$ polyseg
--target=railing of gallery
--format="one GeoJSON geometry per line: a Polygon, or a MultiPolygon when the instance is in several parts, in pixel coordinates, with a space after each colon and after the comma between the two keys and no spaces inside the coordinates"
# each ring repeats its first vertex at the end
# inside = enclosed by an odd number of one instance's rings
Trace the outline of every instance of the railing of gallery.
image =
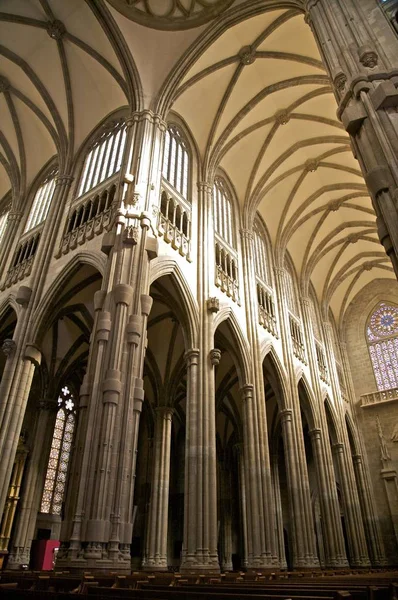
{"type": "Polygon", "coordinates": [[[236,302],[239,303],[239,287],[238,276],[237,257],[236,252],[227,247],[218,237],[215,243],[215,285],[221,289],[225,293],[236,302]]]}
{"type": "Polygon", "coordinates": [[[160,207],[158,213],[157,226],[158,234],[177,251],[183,256],[190,260],[191,242],[191,211],[187,204],[180,198],[162,183],[160,207]]]}
{"type": "Polygon", "coordinates": [[[327,369],[325,352],[321,344],[315,339],[315,344],[317,361],[319,374],[321,379],[327,383],[329,382],[328,370],[327,369]]]}
{"type": "Polygon", "coordinates": [[[10,286],[28,276],[31,272],[35,256],[40,239],[42,229],[42,225],[22,238],[17,247],[12,260],[11,265],[7,273],[4,288],[10,286]]]}
{"type": "Polygon", "coordinates": [[[275,311],[275,305],[273,297],[273,292],[266,287],[262,282],[257,281],[257,294],[259,313],[259,322],[265,329],[275,337],[278,337],[277,323],[275,311]]]}
{"type": "Polygon", "coordinates": [[[367,394],[361,395],[361,407],[373,405],[378,403],[398,400],[398,389],[396,388],[385,390],[372,392],[367,394]]]}
{"type": "Polygon", "coordinates": [[[61,243],[60,254],[65,254],[105,231],[109,229],[112,223],[113,209],[112,205],[116,190],[115,178],[114,178],[83,196],[77,203],[73,204],[68,218],[66,230],[61,243]]]}
{"type": "Polygon", "coordinates": [[[306,358],[304,342],[302,327],[300,321],[289,312],[289,320],[290,330],[293,346],[293,351],[295,356],[302,362],[306,365],[306,358]]]}

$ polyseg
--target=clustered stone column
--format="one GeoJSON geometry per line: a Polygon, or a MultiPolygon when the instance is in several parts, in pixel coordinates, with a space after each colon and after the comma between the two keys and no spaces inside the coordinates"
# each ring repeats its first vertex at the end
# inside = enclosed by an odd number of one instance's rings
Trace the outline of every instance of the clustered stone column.
{"type": "Polygon", "coordinates": [[[148,526],[147,547],[143,564],[144,569],[151,570],[167,570],[167,545],[169,490],[170,466],[171,434],[173,408],[166,406],[156,408],[153,461],[153,473],[151,491],[150,509],[148,526]]]}
{"type": "Polygon", "coordinates": [[[343,567],[349,565],[345,553],[344,540],[339,507],[336,483],[332,461],[332,456],[329,441],[328,428],[321,387],[312,321],[311,302],[310,297],[304,296],[301,299],[303,322],[307,344],[307,353],[313,388],[317,400],[316,407],[317,413],[313,415],[317,422],[314,429],[310,430],[311,443],[314,457],[322,519],[325,533],[324,542],[327,566],[336,567],[343,567]]]}
{"type": "MultiPolygon", "coordinates": [[[[259,320],[253,245],[253,232],[247,229],[241,229],[243,272],[244,278],[246,317],[248,328],[248,336],[251,353],[251,378],[254,383],[251,387],[250,397],[244,394],[243,397],[249,400],[251,424],[247,423],[252,437],[245,444],[251,444],[250,485],[246,485],[247,493],[247,505],[248,509],[247,524],[251,533],[248,545],[249,557],[249,566],[268,568],[279,565],[279,557],[274,524],[276,517],[274,499],[272,491],[272,484],[265,402],[264,381],[259,341],[258,326],[259,320]]],[[[246,466],[248,461],[244,458],[246,466]]],[[[246,457],[246,449],[243,456],[246,457]]]]}
{"type": "Polygon", "coordinates": [[[395,33],[387,26],[385,16],[379,7],[354,0],[306,0],[307,16],[332,81],[339,106],[338,115],[351,138],[355,155],[358,159],[371,195],[376,214],[379,238],[391,260],[398,276],[398,213],[396,205],[398,190],[398,166],[397,139],[398,127],[394,114],[398,105],[397,74],[396,76],[398,43],[395,33]],[[378,38],[377,30],[383,31],[383,43],[378,38]],[[369,21],[369,11],[372,10],[373,26],[369,21]]]}
{"type": "Polygon", "coordinates": [[[42,400],[39,404],[39,412],[37,420],[35,435],[31,445],[31,451],[28,464],[25,475],[25,492],[22,498],[16,519],[15,532],[13,538],[13,546],[10,552],[7,565],[9,569],[19,569],[22,564],[29,564],[31,544],[34,537],[37,515],[40,508],[40,504],[42,488],[39,483],[45,474],[47,454],[43,446],[43,440],[45,440],[54,422],[54,417],[57,407],[54,403],[50,403],[42,400]]]}
{"type": "MultiPolygon", "coordinates": [[[[104,235],[103,250],[109,254],[102,290],[97,293],[95,300],[96,316],[87,372],[81,392],[84,409],[82,424],[78,432],[77,444],[80,449],[79,457],[71,467],[71,476],[78,494],[68,497],[66,511],[69,516],[61,531],[61,548],[56,565],[61,568],[91,568],[130,571],[130,546],[133,533],[133,504],[136,458],[140,415],[144,398],[143,371],[147,339],[147,322],[153,301],[147,294],[150,262],[157,254],[157,241],[150,235],[153,180],[159,185],[159,164],[155,158],[160,158],[165,125],[158,117],[149,111],[133,114],[128,121],[126,149],[120,176],[120,195],[116,200],[115,219],[112,230],[104,235]]],[[[165,551],[162,546],[153,548],[155,553],[165,551]]]]}
{"type": "MultiPolygon", "coordinates": [[[[341,394],[340,384],[335,361],[333,346],[333,329],[330,322],[324,321],[323,326],[327,364],[336,410],[339,417],[340,427],[336,433],[338,437],[337,445],[333,450],[336,455],[338,468],[342,479],[342,490],[343,502],[348,513],[347,518],[347,534],[350,547],[351,563],[366,566],[370,564],[369,557],[371,557],[373,565],[381,565],[385,563],[384,551],[376,520],[376,516],[369,484],[365,485],[365,475],[363,472],[363,479],[356,477],[355,468],[351,454],[350,445],[346,423],[344,401],[341,394]]],[[[343,355],[344,372],[349,373],[349,368],[343,355]]],[[[352,390],[349,384],[351,398],[352,390]]]]}
{"type": "Polygon", "coordinates": [[[310,496],[310,490],[306,460],[297,383],[295,369],[295,364],[290,329],[288,311],[283,299],[287,297],[286,278],[285,268],[275,268],[277,299],[278,297],[283,352],[288,371],[289,398],[284,401],[289,403],[280,412],[282,427],[287,475],[289,486],[289,498],[291,518],[293,549],[293,562],[295,567],[304,568],[320,566],[316,550],[316,543],[310,496]]]}

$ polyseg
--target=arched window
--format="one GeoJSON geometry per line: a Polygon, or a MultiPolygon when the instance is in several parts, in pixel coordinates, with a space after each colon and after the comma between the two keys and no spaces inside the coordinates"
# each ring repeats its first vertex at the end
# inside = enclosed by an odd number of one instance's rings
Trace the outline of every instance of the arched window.
{"type": "Polygon", "coordinates": [[[285,262],[286,282],[286,299],[288,308],[291,313],[297,317],[299,316],[299,313],[297,301],[295,286],[292,272],[288,265],[285,262]]]}
{"type": "Polygon", "coordinates": [[[29,231],[38,225],[45,221],[51,202],[55,188],[56,182],[56,178],[58,174],[58,169],[54,169],[47,177],[38,189],[35,195],[33,202],[25,228],[24,233],[29,231]]]}
{"type": "Polygon", "coordinates": [[[68,387],[64,386],[58,399],[58,408],[45,481],[40,510],[42,513],[61,514],[62,505],[64,497],[70,456],[76,420],[76,410],[74,397],[68,387]]]}
{"type": "Polygon", "coordinates": [[[9,206],[7,206],[0,210],[0,245],[6,229],[8,216],[9,212],[9,206]]]}
{"type": "Polygon", "coordinates": [[[102,134],[91,147],[85,159],[79,187],[78,198],[95,187],[119,171],[121,167],[123,154],[126,141],[126,125],[123,119],[107,125],[102,134]]]}
{"type": "Polygon", "coordinates": [[[254,250],[255,266],[256,276],[262,280],[265,283],[269,284],[269,269],[268,250],[262,226],[257,218],[254,223],[254,250]]]}
{"type": "Polygon", "coordinates": [[[215,284],[223,291],[235,301],[239,301],[238,259],[237,261],[236,242],[234,224],[232,198],[224,180],[216,176],[213,188],[213,207],[215,234],[215,284]]]}
{"type": "Polygon", "coordinates": [[[229,191],[223,179],[216,176],[213,189],[214,217],[215,231],[222,239],[226,243],[233,248],[236,247],[233,214],[232,202],[229,191]]]}
{"type": "Polygon", "coordinates": [[[163,159],[162,174],[164,179],[186,200],[188,200],[188,190],[189,170],[190,166],[189,161],[189,156],[186,142],[179,128],[174,125],[169,125],[165,135],[165,141],[163,159]]]}
{"type": "Polygon", "coordinates": [[[371,315],[369,319],[366,333],[368,346],[378,390],[387,390],[398,386],[398,307],[381,302],[371,315]]]}

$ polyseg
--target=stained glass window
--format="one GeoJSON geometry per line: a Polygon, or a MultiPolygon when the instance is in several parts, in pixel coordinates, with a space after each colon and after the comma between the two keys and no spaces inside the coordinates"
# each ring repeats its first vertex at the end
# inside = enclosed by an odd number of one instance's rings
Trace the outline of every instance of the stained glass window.
{"type": "Polygon", "coordinates": [[[101,136],[96,141],[86,156],[79,187],[78,198],[95,187],[119,171],[121,167],[124,149],[126,142],[126,123],[122,120],[110,124],[105,128],[101,136]]]}
{"type": "Polygon", "coordinates": [[[381,303],[372,314],[369,320],[367,331],[367,338],[369,346],[369,351],[371,359],[378,390],[387,390],[398,386],[398,307],[381,303]]]}
{"type": "Polygon", "coordinates": [[[68,468],[76,419],[75,402],[72,394],[67,386],[64,386],[58,398],[58,408],[51,447],[42,497],[40,510],[42,513],[61,514],[62,504],[65,492],[68,468]]]}
{"type": "Polygon", "coordinates": [[[179,128],[170,124],[166,132],[163,159],[162,174],[165,180],[167,180],[184,199],[188,200],[189,157],[189,156],[186,142],[179,128]]]}

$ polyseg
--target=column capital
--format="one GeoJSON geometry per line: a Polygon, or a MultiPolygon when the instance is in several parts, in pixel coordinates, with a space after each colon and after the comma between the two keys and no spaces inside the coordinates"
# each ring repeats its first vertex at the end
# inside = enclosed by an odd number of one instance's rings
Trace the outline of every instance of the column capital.
{"type": "Polygon", "coordinates": [[[208,192],[208,193],[212,192],[212,187],[211,183],[203,181],[199,181],[198,183],[197,181],[197,187],[199,192],[208,192]]]}
{"type": "Polygon", "coordinates": [[[175,411],[173,407],[169,406],[159,406],[154,409],[156,414],[161,418],[165,420],[172,420],[173,415],[175,411]]]}
{"type": "Polygon", "coordinates": [[[246,228],[242,228],[241,227],[240,232],[242,239],[245,239],[249,241],[252,241],[254,237],[254,232],[251,230],[246,228]]]}
{"type": "Polygon", "coordinates": [[[7,216],[7,222],[11,222],[15,221],[16,222],[20,222],[21,219],[23,214],[21,211],[11,210],[10,210],[7,216]]]}
{"type": "Polygon", "coordinates": [[[320,428],[314,428],[308,431],[310,438],[315,440],[319,440],[321,439],[322,431],[320,428]]]}
{"type": "Polygon", "coordinates": [[[344,450],[344,443],[340,442],[339,442],[332,444],[332,450],[334,454],[342,454],[344,450]]]}
{"type": "Polygon", "coordinates": [[[362,456],[361,454],[356,454],[352,455],[353,464],[361,465],[363,461],[362,456]]]}
{"type": "Polygon", "coordinates": [[[155,113],[148,109],[144,109],[146,110],[133,112],[126,120],[126,125],[129,127],[138,122],[147,121],[152,124],[159,127],[164,133],[167,129],[167,122],[163,119],[162,115],[155,113]]]}
{"type": "Polygon", "coordinates": [[[247,383],[240,388],[240,392],[242,397],[242,400],[245,401],[252,400],[253,398],[253,394],[254,388],[253,384],[249,383],[247,383]]]}
{"type": "Polygon", "coordinates": [[[200,350],[196,348],[192,348],[192,349],[187,350],[184,355],[184,358],[186,362],[188,368],[198,364],[200,352],[200,350]]]}
{"type": "Polygon", "coordinates": [[[285,408],[279,412],[282,424],[283,423],[290,421],[291,423],[292,419],[292,416],[293,412],[291,408],[285,408]]]}
{"type": "Polygon", "coordinates": [[[26,346],[24,355],[24,359],[30,360],[34,366],[40,366],[41,362],[42,355],[41,352],[38,347],[33,344],[29,343],[26,346]]]}
{"type": "Polygon", "coordinates": [[[74,179],[75,178],[71,175],[66,175],[60,174],[56,179],[56,187],[69,186],[71,185],[74,179]]]}

